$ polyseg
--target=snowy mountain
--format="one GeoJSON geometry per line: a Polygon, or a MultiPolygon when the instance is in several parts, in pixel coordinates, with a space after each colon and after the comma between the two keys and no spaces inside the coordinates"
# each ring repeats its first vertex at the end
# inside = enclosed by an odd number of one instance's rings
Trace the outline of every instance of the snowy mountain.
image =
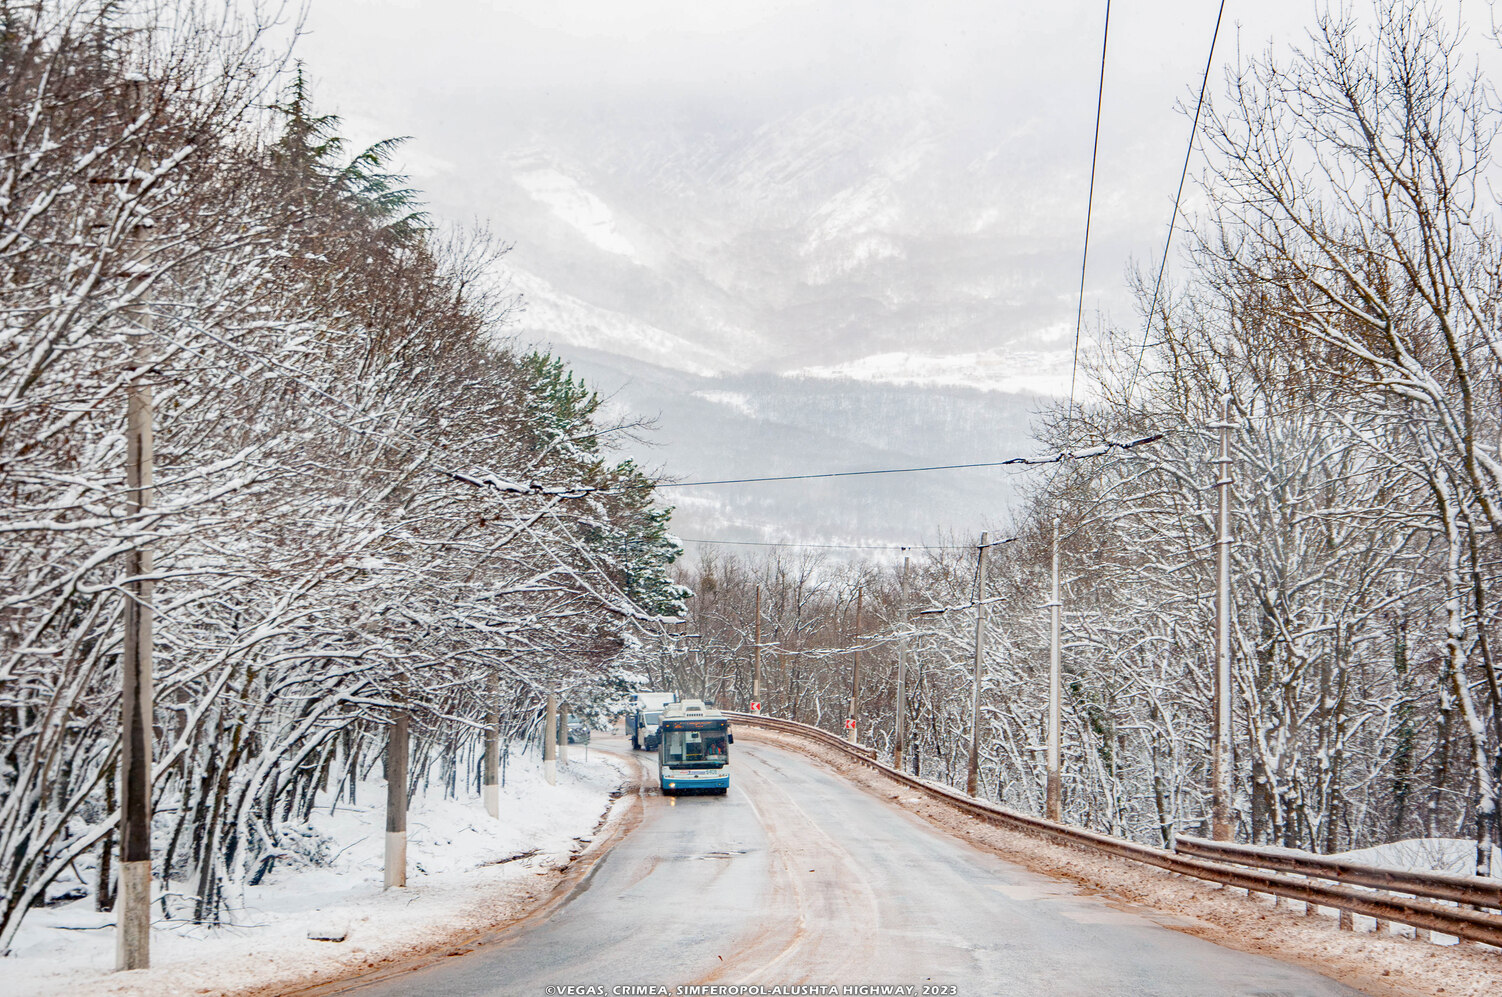
{"type": "Polygon", "coordinates": [[[653,121],[616,119],[604,107],[589,121],[517,123],[498,129],[484,190],[443,190],[454,203],[481,204],[515,247],[507,262],[528,302],[519,332],[525,338],[616,353],[695,373],[777,372],[903,383],[932,383],[1060,393],[1059,366],[1072,333],[1074,285],[1055,276],[1077,266],[1078,233],[1057,220],[1077,215],[1072,179],[1029,169],[1027,138],[960,125],[953,102],[920,92],[835,100],[766,120],[697,122],[684,107],[653,121]]]}
{"type": "MultiPolygon", "coordinates": [[[[692,479],[989,460],[1032,451],[1026,423],[1040,395],[1067,395],[1074,288],[1053,286],[1053,275],[1076,265],[1077,233],[1054,225],[1059,195],[1072,181],[1027,168],[1028,141],[960,124],[953,101],[920,92],[840,99],[740,123],[717,108],[711,122],[682,107],[657,119],[617,118],[604,108],[590,121],[538,121],[501,129],[485,190],[448,192],[468,204],[481,203],[515,247],[507,259],[513,289],[525,297],[516,335],[558,351],[623,408],[660,415],[655,447],[641,457],[671,475],[692,479]]],[[[1016,479],[993,471],[675,492],[679,533],[733,538],[912,541],[942,528],[974,529],[1006,508],[1016,479]]]]}

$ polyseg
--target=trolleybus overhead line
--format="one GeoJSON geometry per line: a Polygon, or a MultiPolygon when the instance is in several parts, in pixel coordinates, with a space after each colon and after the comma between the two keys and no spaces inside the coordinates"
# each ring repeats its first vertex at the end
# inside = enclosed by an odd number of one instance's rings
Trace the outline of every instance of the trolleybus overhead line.
{"type": "Polygon", "coordinates": [[[1177,220],[1189,164],[1191,160],[1217,41],[1224,11],[1225,0],[1220,0],[1219,8],[1211,41],[1187,146],[1164,247],[1149,308],[1146,313],[1142,341],[1138,350],[1133,372],[1124,395],[1125,405],[1130,406],[1131,398],[1140,373],[1154,316],[1156,309],[1177,220]]]}
{"type": "Polygon", "coordinates": [[[1084,297],[1094,190],[1098,157],[1100,126],[1102,114],[1109,28],[1110,0],[1106,0],[1104,19],[1096,111],[1094,127],[1085,224],[1080,273],[1076,327],[1074,336],[1071,367],[1069,399],[1065,422],[1066,429],[1072,421],[1075,404],[1075,391],[1083,313],[1083,301],[1084,297]]]}
{"type": "MultiPolygon", "coordinates": [[[[967,550],[975,548],[976,544],[916,544],[894,545],[838,544],[812,542],[786,541],[745,541],[678,537],[679,542],[712,545],[753,546],[757,547],[895,551],[928,550],[967,550]]],[[[996,546],[1018,538],[1010,538],[1005,541],[994,542],[987,546],[996,546]]]]}
{"type": "MultiPolygon", "coordinates": [[[[1075,450],[1063,451],[1039,457],[1014,457],[1002,460],[941,465],[934,465],[750,477],[696,481],[647,483],[634,487],[659,489],[819,479],[1012,466],[1040,466],[1099,457],[1116,450],[1129,450],[1159,442],[1168,432],[1161,432],[1128,440],[1107,440],[1096,446],[1075,450]]],[[[622,489],[599,489],[603,492],[622,489]]]]}

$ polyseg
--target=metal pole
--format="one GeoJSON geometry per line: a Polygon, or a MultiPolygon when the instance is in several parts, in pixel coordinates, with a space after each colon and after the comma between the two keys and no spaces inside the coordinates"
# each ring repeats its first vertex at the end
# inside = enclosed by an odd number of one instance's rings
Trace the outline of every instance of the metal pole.
{"type": "Polygon", "coordinates": [[[856,616],[853,653],[850,717],[853,722],[848,730],[848,736],[851,743],[858,743],[858,710],[860,663],[860,649],[859,644],[862,627],[862,608],[863,588],[857,588],[856,616]]]}
{"type": "Polygon", "coordinates": [[[487,718],[484,737],[484,751],[482,785],[483,802],[487,813],[493,818],[499,817],[499,771],[498,758],[499,736],[498,677],[492,671],[487,678],[487,718]]]}
{"type": "Polygon", "coordinates": [[[1229,393],[1224,396],[1220,435],[1219,475],[1216,484],[1218,494],[1217,539],[1217,582],[1215,636],[1215,732],[1212,771],[1212,835],[1215,840],[1232,841],[1234,831],[1231,809],[1230,585],[1230,491],[1232,483],[1230,448],[1232,398],[1229,393]]]}
{"type": "Polygon", "coordinates": [[[979,745],[981,723],[981,684],[986,621],[985,598],[986,591],[985,576],[986,551],[989,544],[989,532],[982,532],[977,552],[976,607],[977,617],[974,647],[974,664],[972,710],[972,726],[967,771],[967,793],[973,797],[978,794],[979,745]]]}
{"type": "Polygon", "coordinates": [[[1049,820],[1062,821],[1060,769],[1061,634],[1061,612],[1059,535],[1060,521],[1055,517],[1053,526],[1051,624],[1051,651],[1048,700],[1048,722],[1046,815],[1049,820]]]}
{"type": "MultiPolygon", "coordinates": [[[[152,551],[138,537],[124,560],[126,572],[122,669],[120,792],[121,797],[119,891],[116,904],[116,969],[127,970],[149,968],[151,851],[150,847],[153,690],[152,667],[154,581],[148,579],[153,569],[152,551]]],[[[131,319],[139,328],[135,351],[136,370],[127,390],[126,504],[133,530],[141,529],[140,517],[154,502],[153,394],[148,378],[152,317],[148,309],[138,306],[131,310],[131,319]]],[[[146,278],[138,276],[135,288],[139,293],[146,278]]],[[[130,241],[139,243],[136,232],[130,241]]]]}
{"type": "Polygon", "coordinates": [[[397,712],[388,734],[387,759],[387,808],[384,883],[386,888],[406,886],[407,809],[409,738],[409,713],[404,709],[397,712]]]}
{"type": "Polygon", "coordinates": [[[756,589],[755,637],[754,654],[754,671],[752,697],[753,702],[760,703],[762,692],[761,670],[762,654],[762,590],[759,584],[756,589]]]}
{"type": "Polygon", "coordinates": [[[543,732],[543,767],[545,780],[551,785],[556,785],[556,736],[557,696],[553,692],[547,695],[545,721],[543,732]]]}
{"type": "Polygon", "coordinates": [[[905,556],[901,580],[898,643],[898,663],[895,702],[896,717],[893,767],[901,770],[905,748],[907,705],[906,696],[906,673],[908,610],[908,585],[910,557],[905,556]]]}

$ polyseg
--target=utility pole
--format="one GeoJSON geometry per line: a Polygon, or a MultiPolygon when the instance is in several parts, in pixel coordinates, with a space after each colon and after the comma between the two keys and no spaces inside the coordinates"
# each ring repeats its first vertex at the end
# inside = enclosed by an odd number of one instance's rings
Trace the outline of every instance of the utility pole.
{"type": "Polygon", "coordinates": [[[979,744],[981,725],[981,690],[986,614],[985,602],[986,594],[986,551],[989,545],[989,532],[982,532],[977,552],[976,610],[977,618],[974,646],[974,664],[972,714],[972,727],[967,770],[967,793],[975,797],[978,793],[979,744]]]}
{"type": "Polygon", "coordinates": [[[549,692],[546,702],[545,724],[543,732],[543,762],[544,776],[549,785],[556,785],[556,739],[557,695],[549,692]]]}
{"type": "Polygon", "coordinates": [[[387,808],[384,883],[385,888],[406,886],[409,732],[409,713],[404,707],[396,712],[388,734],[387,757],[387,808]]]}
{"type": "Polygon", "coordinates": [[[1231,528],[1230,523],[1230,491],[1232,484],[1230,447],[1232,397],[1228,392],[1224,397],[1220,433],[1219,475],[1216,484],[1218,496],[1217,537],[1217,583],[1215,633],[1215,732],[1212,771],[1212,837],[1219,842],[1232,840],[1234,830],[1231,811],[1230,571],[1231,528]]]}
{"type": "Polygon", "coordinates": [[[910,557],[905,555],[901,579],[898,645],[898,664],[896,688],[896,723],[893,767],[900,771],[902,767],[905,748],[907,709],[906,690],[907,629],[908,623],[908,585],[910,557]]]}
{"type": "Polygon", "coordinates": [[[1051,616],[1051,654],[1049,674],[1046,815],[1048,819],[1056,822],[1062,820],[1060,768],[1061,637],[1061,611],[1059,533],[1060,521],[1057,517],[1053,521],[1052,581],[1051,616]]]}
{"type": "Polygon", "coordinates": [[[761,668],[762,656],[762,590],[759,584],[756,591],[754,662],[754,668],[752,702],[760,703],[762,694],[761,668]]]}
{"type": "MultiPolygon", "coordinates": [[[[153,689],[152,667],[154,590],[152,553],[139,536],[145,514],[154,503],[153,393],[149,378],[153,317],[149,309],[137,302],[126,314],[136,326],[134,355],[135,371],[127,390],[126,465],[126,508],[132,531],[138,534],[125,560],[124,636],[121,659],[122,673],[120,783],[120,847],[119,890],[116,903],[116,970],[148,969],[150,963],[151,845],[151,796],[153,689]]],[[[143,296],[150,277],[143,271],[142,237],[151,222],[143,218],[130,229],[127,239],[132,291],[143,296]]],[[[133,110],[138,114],[149,92],[145,82],[132,85],[133,110]]],[[[134,200],[126,199],[126,211],[134,210],[134,200]]]]}
{"type": "Polygon", "coordinates": [[[860,636],[862,629],[862,608],[863,588],[857,588],[856,614],[853,655],[850,712],[851,724],[848,730],[850,743],[858,743],[858,708],[860,665],[860,636]]]}
{"type": "Polygon", "coordinates": [[[782,688],[784,699],[782,705],[782,715],[790,719],[795,719],[792,700],[792,696],[786,664],[786,653],[780,648],[778,652],[779,674],[779,684],[782,688]]]}
{"type": "Polygon", "coordinates": [[[498,741],[499,732],[498,677],[493,670],[487,678],[487,716],[484,739],[484,752],[482,782],[482,796],[485,809],[491,818],[499,817],[498,741]]]}

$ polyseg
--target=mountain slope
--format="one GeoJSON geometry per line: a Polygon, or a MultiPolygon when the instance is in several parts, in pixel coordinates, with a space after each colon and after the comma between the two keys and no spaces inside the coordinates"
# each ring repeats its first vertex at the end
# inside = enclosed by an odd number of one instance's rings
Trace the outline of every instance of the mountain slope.
{"type": "MultiPolygon", "coordinates": [[[[1036,450],[1028,432],[1029,414],[1043,401],[1037,396],[952,387],[909,386],[846,380],[809,380],[764,373],[703,376],[599,351],[566,346],[559,351],[619,414],[656,416],[657,426],[645,443],[627,442],[623,452],[684,482],[999,460],[1036,450]]],[[[931,542],[947,530],[972,530],[1005,517],[1025,473],[1006,469],[965,470],[664,489],[663,498],[677,507],[673,529],[686,538],[900,544],[931,542]]]]}

